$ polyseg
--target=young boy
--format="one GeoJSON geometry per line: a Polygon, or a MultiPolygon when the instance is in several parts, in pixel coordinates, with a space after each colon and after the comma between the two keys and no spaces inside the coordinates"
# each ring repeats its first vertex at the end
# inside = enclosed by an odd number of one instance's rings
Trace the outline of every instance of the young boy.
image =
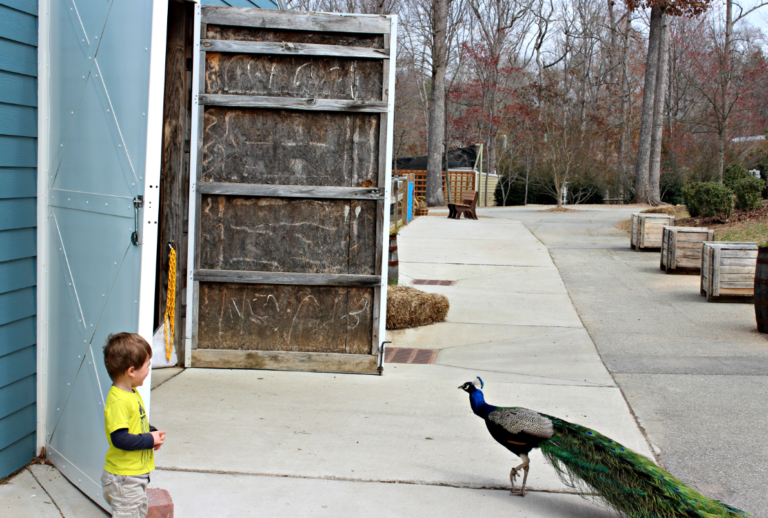
{"type": "Polygon", "coordinates": [[[104,361],[113,384],[109,391],[105,405],[105,431],[109,445],[102,477],[103,496],[112,509],[112,516],[116,518],[144,518],[148,511],[146,492],[150,472],[154,469],[154,450],[158,450],[163,443],[166,434],[149,425],[142,398],[135,388],[141,386],[149,373],[152,350],[150,345],[139,335],[126,332],[110,335],[104,348],[104,361]]]}

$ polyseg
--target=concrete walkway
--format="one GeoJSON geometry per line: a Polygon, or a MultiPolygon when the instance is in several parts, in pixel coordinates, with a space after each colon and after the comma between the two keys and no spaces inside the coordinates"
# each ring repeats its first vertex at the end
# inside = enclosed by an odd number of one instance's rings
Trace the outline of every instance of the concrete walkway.
{"type": "Polygon", "coordinates": [[[402,230],[399,239],[401,285],[415,278],[457,281],[453,287],[420,286],[447,295],[452,305],[446,323],[388,333],[393,346],[441,349],[435,365],[387,364],[383,377],[313,373],[190,369],[168,378],[152,392],[152,423],[168,432],[166,443],[158,455],[151,486],[169,489],[180,517],[309,516],[423,516],[464,517],[471,514],[536,518],[610,517],[616,515],[564,488],[538,451],[533,452],[529,486],[534,492],[523,498],[508,495],[509,469],[520,461],[491,438],[482,421],[471,413],[466,394],[456,388],[463,382],[482,375],[488,402],[504,406],[518,405],[549,413],[596,429],[647,456],[652,454],[621,394],[603,364],[574,307],[546,247],[518,221],[484,219],[474,221],[424,217],[402,230]]]}
{"type": "Polygon", "coordinates": [[[153,483],[170,490],[181,516],[349,516],[367,513],[379,516],[423,515],[464,516],[471,513],[536,517],[610,516],[606,511],[566,491],[539,453],[533,454],[530,484],[536,492],[523,499],[507,495],[509,468],[519,460],[493,441],[481,420],[470,413],[467,396],[456,387],[479,374],[485,379],[487,400],[502,405],[522,405],[594,427],[645,454],[651,454],[622,397],[602,363],[573,306],[546,249],[521,223],[509,221],[453,221],[432,217],[419,219],[400,233],[401,279],[423,278],[457,280],[455,287],[428,287],[446,294],[452,305],[446,323],[389,334],[394,346],[442,349],[435,365],[388,364],[383,377],[285,372],[205,370],[186,370],[153,391],[153,421],[169,432],[168,441],[159,455],[153,483]]]}
{"type": "Polygon", "coordinates": [[[711,496],[750,512],[755,518],[768,517],[768,493],[764,490],[768,476],[768,450],[763,443],[768,421],[764,406],[768,392],[768,339],[756,331],[752,303],[708,303],[699,293],[699,275],[667,275],[659,270],[659,251],[636,252],[629,248],[629,236],[614,225],[639,209],[590,208],[578,213],[540,213],[540,208],[491,208],[480,214],[524,223],[549,249],[579,313],[609,370],[617,381],[666,468],[676,476],[711,496]]]}

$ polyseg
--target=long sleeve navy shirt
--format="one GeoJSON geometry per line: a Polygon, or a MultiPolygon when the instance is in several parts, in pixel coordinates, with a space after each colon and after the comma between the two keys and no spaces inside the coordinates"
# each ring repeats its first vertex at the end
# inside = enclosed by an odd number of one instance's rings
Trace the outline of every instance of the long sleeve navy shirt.
{"type": "MultiPolygon", "coordinates": [[[[154,448],[154,438],[151,433],[135,434],[131,434],[128,432],[128,428],[121,428],[111,433],[110,436],[112,443],[116,448],[126,451],[132,451],[150,449],[154,448]]],[[[150,432],[157,431],[156,427],[150,426],[150,432]]]]}

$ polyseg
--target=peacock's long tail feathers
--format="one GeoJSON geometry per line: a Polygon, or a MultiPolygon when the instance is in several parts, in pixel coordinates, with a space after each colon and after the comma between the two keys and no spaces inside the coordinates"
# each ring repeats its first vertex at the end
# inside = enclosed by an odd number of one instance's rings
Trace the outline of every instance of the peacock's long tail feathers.
{"type": "Polygon", "coordinates": [[[704,496],[694,489],[687,486],[647,458],[590,429],[549,416],[544,416],[552,420],[556,433],[551,439],[540,444],[541,451],[557,472],[563,482],[570,487],[591,490],[603,497],[609,505],[630,518],[733,518],[750,516],[745,512],[704,496]]]}

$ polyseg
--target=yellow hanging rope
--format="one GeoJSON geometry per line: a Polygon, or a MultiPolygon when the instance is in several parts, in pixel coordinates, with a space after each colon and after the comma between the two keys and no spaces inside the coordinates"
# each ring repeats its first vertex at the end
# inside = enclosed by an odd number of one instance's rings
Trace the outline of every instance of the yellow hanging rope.
{"type": "Polygon", "coordinates": [[[166,309],[164,318],[165,324],[165,340],[167,361],[170,362],[173,349],[173,341],[175,326],[175,305],[176,283],[176,252],[172,245],[168,244],[170,248],[168,274],[168,283],[166,303],[166,309]]]}

